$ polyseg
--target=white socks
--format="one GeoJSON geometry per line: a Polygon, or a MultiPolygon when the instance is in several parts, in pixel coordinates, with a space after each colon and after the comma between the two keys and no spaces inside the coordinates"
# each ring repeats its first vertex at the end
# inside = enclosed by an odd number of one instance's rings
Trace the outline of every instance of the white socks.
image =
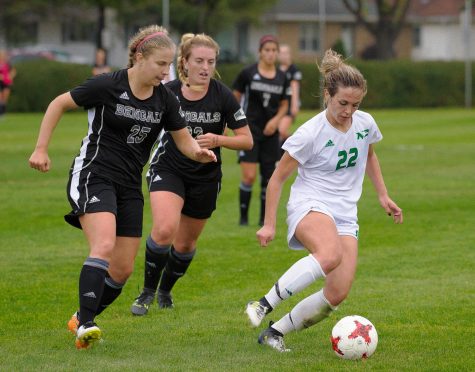
{"type": "Polygon", "coordinates": [[[295,263],[283,274],[277,282],[265,296],[266,299],[274,309],[280,302],[301,291],[307,287],[318,279],[326,276],[317,260],[312,255],[308,255],[295,263]]]}
{"type": "Polygon", "coordinates": [[[271,326],[284,335],[294,330],[298,331],[311,326],[319,322],[330,315],[332,311],[336,310],[338,308],[331,305],[325,297],[322,290],[304,299],[300,302],[287,314],[271,326]]]}

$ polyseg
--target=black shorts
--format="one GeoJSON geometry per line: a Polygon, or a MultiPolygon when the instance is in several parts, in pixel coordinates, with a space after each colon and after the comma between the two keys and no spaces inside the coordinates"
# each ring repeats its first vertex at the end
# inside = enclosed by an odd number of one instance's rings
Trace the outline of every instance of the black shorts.
{"type": "Polygon", "coordinates": [[[280,158],[280,149],[279,136],[277,132],[271,136],[263,137],[259,139],[254,139],[254,147],[250,150],[242,150],[238,152],[238,162],[244,162],[266,164],[275,164],[280,158]]]}
{"type": "Polygon", "coordinates": [[[150,192],[162,191],[166,191],[174,193],[181,197],[185,201],[181,213],[189,217],[197,219],[208,219],[216,208],[217,200],[221,187],[221,183],[217,182],[199,183],[185,180],[180,176],[172,172],[160,170],[150,169],[147,173],[147,179],[148,187],[150,192]]]}
{"type": "Polygon", "coordinates": [[[66,222],[77,228],[81,228],[79,217],[85,213],[106,212],[112,212],[116,217],[116,235],[128,237],[142,237],[144,199],[141,189],[128,187],[119,184],[90,172],[80,172],[70,176],[67,188],[68,199],[72,208],[71,212],[64,216],[66,222]]]}

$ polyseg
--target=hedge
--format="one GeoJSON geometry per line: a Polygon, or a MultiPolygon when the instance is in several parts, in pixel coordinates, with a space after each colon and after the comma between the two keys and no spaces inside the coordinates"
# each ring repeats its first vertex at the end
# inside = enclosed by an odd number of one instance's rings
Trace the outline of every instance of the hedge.
{"type": "MultiPolygon", "coordinates": [[[[465,102],[464,67],[464,62],[425,62],[391,61],[387,62],[375,61],[348,61],[362,71],[368,83],[368,93],[363,103],[363,107],[379,108],[463,106],[465,102]]],[[[13,87],[9,105],[9,112],[43,112],[53,98],[79,84],[91,75],[91,67],[87,65],[70,64],[53,61],[41,60],[20,63],[16,64],[17,74],[13,87]]],[[[303,76],[301,93],[302,109],[319,109],[320,105],[319,73],[315,64],[298,64],[303,76]]],[[[229,87],[242,68],[243,64],[220,64],[217,68],[221,78],[229,87]]]]}

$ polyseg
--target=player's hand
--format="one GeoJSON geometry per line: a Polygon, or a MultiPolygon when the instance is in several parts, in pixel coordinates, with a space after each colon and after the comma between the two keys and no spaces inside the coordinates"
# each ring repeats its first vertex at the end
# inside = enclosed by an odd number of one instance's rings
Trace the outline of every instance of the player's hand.
{"type": "Polygon", "coordinates": [[[398,207],[398,206],[393,200],[386,196],[380,199],[380,203],[388,215],[388,216],[392,216],[395,223],[398,224],[402,224],[403,222],[403,214],[402,209],[398,207]]]}
{"type": "Polygon", "coordinates": [[[49,158],[48,153],[45,151],[39,150],[35,150],[32,154],[29,159],[29,163],[30,167],[36,169],[41,172],[47,172],[50,170],[51,162],[49,158]]]}
{"type": "Polygon", "coordinates": [[[275,120],[272,119],[267,122],[265,128],[264,126],[263,134],[266,136],[270,136],[277,132],[278,126],[278,122],[275,120]]]}
{"type": "Polygon", "coordinates": [[[202,163],[217,162],[217,158],[215,153],[212,151],[208,149],[203,148],[199,148],[201,149],[195,153],[195,160],[202,163]]]}
{"type": "Polygon", "coordinates": [[[201,148],[210,149],[218,147],[218,135],[211,133],[205,133],[207,134],[200,135],[196,137],[196,141],[197,141],[201,148]]]}
{"type": "Polygon", "coordinates": [[[298,106],[296,107],[291,108],[291,114],[293,118],[296,118],[299,112],[299,108],[298,106]]]}
{"type": "Polygon", "coordinates": [[[265,247],[274,239],[275,235],[275,228],[272,227],[267,225],[264,225],[263,227],[256,232],[256,236],[259,242],[262,247],[265,247]]]}

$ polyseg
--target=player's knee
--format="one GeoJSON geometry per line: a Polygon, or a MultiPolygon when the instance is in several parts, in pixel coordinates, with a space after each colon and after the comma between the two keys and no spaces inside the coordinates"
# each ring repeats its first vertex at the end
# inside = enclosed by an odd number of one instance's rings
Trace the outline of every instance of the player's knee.
{"type": "Polygon", "coordinates": [[[325,274],[329,274],[332,271],[339,266],[342,260],[342,251],[337,245],[333,249],[323,252],[319,252],[314,255],[320,264],[325,274]]]}
{"type": "Polygon", "coordinates": [[[128,279],[132,274],[134,269],[134,267],[133,263],[125,263],[119,267],[118,266],[109,268],[109,274],[114,281],[118,283],[123,283],[125,284],[128,279]]]}
{"type": "Polygon", "coordinates": [[[251,186],[254,184],[256,177],[256,176],[257,175],[248,173],[249,174],[243,174],[241,182],[242,183],[246,185],[251,186]]]}
{"type": "Polygon", "coordinates": [[[113,239],[105,239],[98,242],[97,242],[92,246],[90,248],[90,256],[101,258],[106,260],[110,260],[110,258],[112,255],[115,245],[115,240],[113,239]]]}
{"type": "Polygon", "coordinates": [[[176,228],[170,224],[164,224],[160,226],[155,226],[153,227],[151,232],[151,236],[154,242],[158,244],[167,244],[171,242],[173,242],[174,238],[175,238],[176,228]]]}
{"type": "Polygon", "coordinates": [[[349,293],[351,286],[345,287],[347,286],[343,286],[338,288],[332,288],[327,294],[326,292],[326,297],[330,304],[335,307],[342,303],[347,297],[349,293]]]}

